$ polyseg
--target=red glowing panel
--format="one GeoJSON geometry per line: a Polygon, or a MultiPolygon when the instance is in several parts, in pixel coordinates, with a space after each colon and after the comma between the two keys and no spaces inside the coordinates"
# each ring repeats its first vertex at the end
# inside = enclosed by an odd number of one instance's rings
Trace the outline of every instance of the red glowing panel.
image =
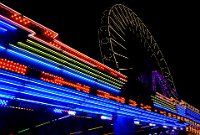
{"type": "Polygon", "coordinates": [[[48,30],[44,30],[46,31],[43,33],[46,37],[53,38],[57,35],[53,32],[48,30]]]}
{"type": "Polygon", "coordinates": [[[0,68],[3,69],[14,72],[24,75],[26,74],[27,70],[27,66],[22,65],[18,63],[16,63],[12,61],[11,61],[1,58],[0,61],[0,68]]]}
{"type": "Polygon", "coordinates": [[[70,82],[65,80],[64,78],[53,75],[45,72],[41,72],[41,74],[40,79],[44,81],[53,83],[59,85],[64,86],[62,85],[68,86],[74,88],[79,91],[85,92],[86,93],[90,93],[90,88],[91,87],[87,86],[77,83],[70,82]]]}
{"type": "Polygon", "coordinates": [[[27,25],[30,24],[30,21],[27,19],[23,17],[22,16],[15,13],[16,14],[12,14],[11,16],[12,20],[19,23],[23,25],[27,25]]]}

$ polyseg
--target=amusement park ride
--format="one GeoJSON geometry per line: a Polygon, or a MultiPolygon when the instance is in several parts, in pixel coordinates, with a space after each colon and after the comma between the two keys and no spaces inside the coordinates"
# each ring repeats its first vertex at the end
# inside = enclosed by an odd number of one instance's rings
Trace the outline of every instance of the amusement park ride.
{"type": "MultiPolygon", "coordinates": [[[[99,44],[102,57],[102,63],[95,60],[72,48],[60,41],[56,32],[31,19],[1,3],[0,4],[0,110],[2,115],[0,118],[0,134],[4,128],[11,128],[12,134],[32,134],[32,130],[38,130],[38,134],[42,134],[38,129],[53,124],[59,121],[73,117],[83,117],[93,119],[98,118],[104,120],[110,124],[112,129],[109,133],[104,126],[92,127],[85,129],[76,127],[72,130],[68,129],[68,134],[82,134],[86,131],[88,135],[93,134],[113,134],[117,135],[140,134],[159,134],[161,131],[164,134],[179,134],[184,133],[200,135],[200,112],[199,110],[178,97],[172,76],[167,66],[165,59],[155,40],[140,18],[129,8],[121,4],[117,4],[105,11],[101,20],[102,25],[99,29],[98,33],[99,37],[99,44]],[[25,111],[31,114],[37,113],[42,110],[42,113],[47,113],[58,114],[62,117],[51,120],[41,119],[40,123],[28,125],[17,126],[13,127],[5,126],[4,114],[18,109],[18,115],[22,114],[21,119],[25,111]],[[101,133],[97,132],[101,128],[101,133]]],[[[77,123],[81,128],[81,123],[77,123]]]]}

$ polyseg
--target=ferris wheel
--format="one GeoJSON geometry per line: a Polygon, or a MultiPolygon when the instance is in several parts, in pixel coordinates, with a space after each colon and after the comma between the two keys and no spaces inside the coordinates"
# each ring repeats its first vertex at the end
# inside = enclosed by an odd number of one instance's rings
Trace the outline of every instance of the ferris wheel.
{"type": "MultiPolygon", "coordinates": [[[[168,81],[159,80],[162,84],[170,87],[167,92],[162,92],[168,97],[178,98],[176,90],[173,79],[163,54],[154,38],[148,29],[139,17],[129,8],[121,4],[116,4],[103,12],[103,16],[101,19],[101,26],[98,31],[99,44],[102,60],[103,63],[128,76],[130,72],[137,72],[137,78],[143,78],[141,77],[144,73],[151,74],[156,71],[163,76],[159,77],[168,81]]],[[[158,75],[154,75],[153,79],[154,77],[158,75]]]]}

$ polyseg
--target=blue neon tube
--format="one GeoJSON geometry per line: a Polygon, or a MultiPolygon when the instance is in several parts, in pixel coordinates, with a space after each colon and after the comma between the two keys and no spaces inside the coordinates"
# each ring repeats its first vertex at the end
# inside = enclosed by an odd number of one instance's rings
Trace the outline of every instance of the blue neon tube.
{"type": "Polygon", "coordinates": [[[28,65],[35,68],[55,74],[60,76],[64,76],[65,78],[69,78],[70,80],[74,80],[87,85],[91,85],[93,87],[97,87],[98,89],[102,89],[109,92],[120,93],[120,90],[114,88],[109,86],[102,83],[100,83],[96,80],[85,77],[61,68],[54,65],[50,63],[48,63],[40,59],[33,58],[20,52],[18,52],[14,50],[7,49],[1,46],[0,51],[7,55],[7,57],[13,60],[14,61],[18,61],[20,60],[23,64],[28,65]]]}
{"type": "Polygon", "coordinates": [[[68,105],[72,106],[70,105],[74,105],[77,107],[75,108],[80,108],[84,109],[84,108],[86,109],[87,108],[91,110],[92,109],[94,109],[99,111],[108,112],[112,112],[112,114],[115,110],[107,108],[104,106],[99,106],[88,103],[84,103],[83,101],[83,103],[75,100],[62,98],[56,96],[45,94],[41,94],[43,93],[36,92],[25,90],[23,90],[21,91],[16,88],[15,89],[12,87],[8,87],[0,85],[1,86],[1,90],[6,90],[4,91],[15,93],[19,96],[19,94],[27,95],[26,97],[27,99],[27,96],[31,96],[28,98],[37,97],[37,101],[43,99],[41,100],[49,102],[56,101],[57,104],[62,103],[63,106],[65,103],[66,107],[68,105]]]}
{"type": "MultiPolygon", "coordinates": [[[[84,83],[88,83],[90,85],[98,87],[99,89],[103,88],[104,89],[109,89],[109,92],[119,93],[120,92],[119,89],[114,88],[114,87],[103,83],[93,78],[87,77],[89,76],[83,75],[81,74],[71,70],[67,68],[61,67],[60,67],[65,74],[60,73],[60,76],[62,76],[66,78],[69,78],[74,81],[80,81],[78,82],[84,83]],[[80,79],[78,80],[77,80],[77,76],[80,79]],[[97,82],[97,86],[96,84],[97,82]]],[[[22,54],[23,54],[32,58],[33,58],[37,59],[41,61],[57,67],[60,66],[55,63],[49,61],[41,57],[34,55],[27,51],[21,48],[14,46],[12,50],[14,49],[14,51],[19,53],[22,54]]],[[[13,46],[12,44],[11,46],[13,46]]],[[[49,72],[51,72],[50,70],[49,72]]],[[[58,76],[58,73],[57,74],[58,76]]]]}
{"type": "MultiPolygon", "coordinates": [[[[98,99],[100,101],[96,101],[97,97],[93,98],[94,97],[89,94],[84,94],[86,93],[76,91],[72,89],[66,88],[61,87],[63,86],[58,87],[57,85],[53,84],[49,85],[51,83],[47,83],[42,81],[36,80],[32,80],[28,78],[24,78],[22,81],[22,77],[20,80],[16,80],[20,78],[18,76],[17,79],[13,77],[12,79],[10,74],[5,74],[8,72],[1,73],[0,71],[0,77],[5,77],[1,79],[0,82],[5,84],[9,86],[10,85],[20,88],[24,87],[24,84],[26,88],[29,87],[31,89],[36,89],[42,92],[44,90],[50,93],[51,92],[56,94],[62,96],[65,94],[69,94],[74,96],[75,97],[79,98],[83,97],[84,99],[87,98],[87,101],[98,105],[104,105],[105,101],[106,102],[110,104],[111,103],[115,103],[108,100],[107,102],[106,99],[102,99],[100,100],[99,96],[98,99]],[[49,87],[44,87],[47,86],[49,87]],[[54,88],[53,86],[54,85],[54,88]]],[[[108,106],[112,108],[116,108],[116,104],[112,105],[112,104],[108,106]]],[[[20,75],[23,77],[25,76],[20,75]]]]}
{"type": "MultiPolygon", "coordinates": [[[[17,92],[32,96],[41,98],[46,99],[48,99],[60,102],[77,105],[78,109],[79,108],[82,106],[83,108],[87,108],[94,109],[101,111],[109,112],[113,113],[115,111],[111,109],[110,109],[105,106],[106,107],[100,107],[95,105],[85,104],[81,104],[78,102],[73,101],[64,99],[63,98],[59,98],[54,96],[50,96],[45,94],[41,94],[37,92],[27,91],[20,92],[16,90],[15,90],[12,88],[9,89],[11,90],[5,89],[10,92],[10,91],[13,92],[17,92]]],[[[153,118],[152,115],[148,115],[142,114],[144,115],[134,114],[134,111],[130,110],[131,111],[127,112],[122,111],[125,113],[122,113],[128,115],[138,117],[145,119],[152,120],[150,121],[154,120],[154,116],[153,118]]],[[[164,119],[163,120],[158,117],[157,116],[157,121],[163,121],[164,119]]],[[[166,119],[166,121],[171,121],[170,119],[166,119]]],[[[118,113],[120,113],[119,111],[118,113]]],[[[155,118],[156,120],[156,117],[155,118]]]]}
{"type": "Polygon", "coordinates": [[[82,92],[80,92],[76,90],[69,88],[65,87],[50,83],[35,79],[29,78],[29,77],[14,73],[3,70],[0,69],[0,78],[5,78],[2,80],[6,80],[5,79],[9,82],[15,83],[18,84],[26,84],[28,86],[32,86],[39,87],[51,90],[55,90],[61,92],[68,93],[70,94],[79,96],[84,97],[90,99],[94,101],[97,101],[97,103],[101,102],[103,103],[107,103],[113,106],[122,106],[122,104],[118,102],[117,102],[107,99],[99,97],[89,94],[82,92]]]}
{"type": "Polygon", "coordinates": [[[79,96],[73,95],[58,91],[47,89],[41,88],[43,87],[38,87],[31,85],[31,86],[26,83],[22,84],[23,83],[16,83],[9,80],[2,79],[1,81],[0,79],[0,85],[2,88],[5,87],[12,89],[13,90],[7,90],[10,92],[22,93],[25,92],[29,94],[31,93],[34,97],[35,94],[36,98],[38,95],[42,96],[42,98],[48,97],[60,100],[61,98],[64,102],[65,99],[69,100],[73,100],[73,101],[77,102],[77,101],[83,104],[83,105],[88,107],[92,105],[94,109],[96,107],[98,108],[103,109],[105,109],[101,107],[107,107],[107,111],[110,107],[111,108],[113,113],[113,109],[117,110],[117,106],[111,105],[107,105],[104,103],[98,101],[92,100],[86,97],[84,98],[79,96]],[[11,88],[12,87],[14,88],[11,88]],[[23,92],[20,92],[21,91],[23,92]]]}
{"type": "Polygon", "coordinates": [[[44,93],[50,95],[57,95],[55,96],[60,97],[76,100],[78,100],[82,102],[86,102],[88,103],[95,104],[97,106],[101,106],[105,107],[105,106],[110,108],[117,109],[117,106],[113,105],[105,105],[105,103],[104,102],[96,101],[92,99],[89,98],[91,97],[82,97],[78,95],[73,94],[69,94],[69,92],[60,91],[60,90],[47,89],[45,88],[32,85],[29,84],[28,79],[26,83],[25,81],[22,82],[9,79],[11,78],[7,79],[3,78],[0,80],[0,84],[3,86],[8,87],[13,87],[19,90],[19,89],[23,89],[23,91],[27,90],[31,91],[35,91],[40,93],[44,93]]]}
{"type": "MultiPolygon", "coordinates": [[[[48,99],[53,100],[59,101],[61,102],[65,102],[76,105],[78,106],[75,108],[79,108],[79,110],[83,110],[88,108],[91,109],[89,110],[94,109],[101,111],[99,112],[110,113],[108,112],[113,113],[113,110],[111,110],[105,107],[103,109],[101,106],[101,108],[94,105],[84,104],[85,105],[81,107],[82,104],[77,103],[77,102],[65,100],[66,99],[56,98],[52,96],[44,95],[45,94],[36,93],[29,91],[25,91],[21,92],[21,93],[25,94],[39,97],[48,99]]],[[[140,119],[141,120],[145,120],[156,123],[156,124],[160,123],[160,125],[163,121],[168,122],[176,122],[174,119],[173,121],[169,119],[164,120],[166,119],[161,120],[163,119],[157,119],[159,118],[158,116],[156,120],[156,116],[155,118],[150,115],[142,115],[131,113],[132,112],[117,111],[117,113],[133,117],[136,117],[140,119]]],[[[16,90],[13,90],[13,87],[10,91],[16,92],[16,90]]],[[[37,101],[35,102],[39,102],[41,101],[37,101]]]]}
{"type": "MultiPolygon", "coordinates": [[[[97,110],[101,112],[99,113],[113,113],[114,110],[116,113],[128,116],[134,117],[138,117],[142,120],[143,119],[145,119],[149,121],[154,121],[152,120],[157,119],[157,123],[160,123],[161,121],[170,122],[176,123],[178,120],[173,118],[170,118],[166,116],[162,116],[162,115],[147,111],[143,110],[139,108],[133,107],[126,105],[121,104],[115,106],[119,108],[120,109],[116,110],[111,109],[113,105],[114,104],[103,102],[104,106],[104,108],[101,107],[96,105],[95,102],[96,101],[90,102],[90,96],[84,98],[88,99],[89,105],[87,102],[83,104],[75,104],[78,111],[79,110],[85,110],[83,111],[92,110],[97,110]]],[[[30,89],[29,89],[26,91],[21,92],[22,94],[31,96],[34,97],[38,97],[39,99],[35,98],[38,100],[42,100],[41,101],[37,101],[35,102],[40,102],[44,101],[48,102],[53,99],[57,100],[60,102],[66,102],[67,100],[46,94],[42,94],[41,92],[34,92],[30,89]],[[45,98],[50,100],[44,100],[45,98]]],[[[9,92],[20,93],[18,89],[16,87],[15,89],[7,86],[3,86],[7,88],[7,89],[5,90],[9,92]],[[7,90],[8,88],[9,88],[11,89],[7,90]]],[[[1,77],[11,76],[12,75],[14,76],[15,73],[6,74],[7,71],[0,70],[1,71],[0,73],[1,77]]],[[[19,75],[16,77],[20,78],[20,76],[24,77],[25,78],[20,80],[27,82],[27,84],[33,82],[28,82],[24,80],[29,80],[28,78],[22,75],[19,75]]],[[[11,79],[9,82],[10,85],[13,85],[11,79]]],[[[38,81],[41,82],[41,87],[38,87],[39,90],[39,88],[43,88],[42,85],[42,81],[38,81]]],[[[75,100],[70,100],[70,104],[72,102],[75,100]]],[[[102,103],[101,102],[97,101],[98,104],[100,104],[102,103]]],[[[99,97],[95,97],[100,99],[102,99],[99,97]]],[[[83,94],[86,95],[90,95],[88,94],[83,94]]],[[[27,85],[25,86],[29,86],[29,87],[31,86],[27,85]]],[[[82,92],[78,92],[76,93],[80,93],[82,92]]],[[[5,78],[4,79],[3,81],[5,81],[5,78]]],[[[21,84],[19,83],[20,84],[15,84],[17,85],[21,84]]],[[[27,98],[29,96],[26,96],[26,97],[27,98]]],[[[57,90],[56,87],[55,90],[57,90]]],[[[54,85],[53,83],[52,86],[54,85]]],[[[51,88],[53,91],[52,87],[51,88]]],[[[48,84],[47,82],[46,84],[48,84]]],[[[2,89],[2,86],[1,87],[2,89]]]]}
{"type": "Polygon", "coordinates": [[[17,28],[11,25],[10,24],[0,20],[0,27],[10,30],[17,30],[17,28]]]}
{"type": "Polygon", "coordinates": [[[0,33],[6,33],[7,31],[7,29],[0,27],[0,33]]]}

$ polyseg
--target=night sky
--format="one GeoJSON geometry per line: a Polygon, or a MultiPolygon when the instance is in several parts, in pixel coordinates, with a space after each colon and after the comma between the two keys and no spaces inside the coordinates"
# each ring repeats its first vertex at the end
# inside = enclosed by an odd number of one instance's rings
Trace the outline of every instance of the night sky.
{"type": "Polygon", "coordinates": [[[130,0],[125,1],[121,0],[117,1],[109,0],[92,0],[94,1],[71,0],[70,2],[62,0],[49,1],[41,0],[1,0],[1,2],[26,16],[58,33],[61,41],[73,48],[99,61],[101,61],[99,48],[97,31],[100,26],[100,19],[102,16],[102,12],[108,7],[110,7],[114,4],[123,4],[134,11],[148,28],[157,42],[167,62],[169,68],[173,77],[178,94],[181,98],[190,104],[200,109],[199,90],[199,78],[200,74],[199,57],[199,32],[200,28],[199,23],[199,8],[197,3],[180,1],[182,3],[166,1],[169,3],[162,1],[158,2],[140,1],[130,0]]]}

